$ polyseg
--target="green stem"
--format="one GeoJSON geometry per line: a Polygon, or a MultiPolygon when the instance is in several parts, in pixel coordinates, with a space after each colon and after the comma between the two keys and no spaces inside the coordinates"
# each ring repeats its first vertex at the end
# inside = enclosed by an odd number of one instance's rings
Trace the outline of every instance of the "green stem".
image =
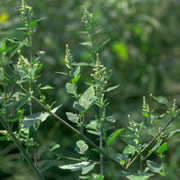
{"type": "Polygon", "coordinates": [[[14,143],[17,147],[21,153],[23,157],[34,172],[36,175],[38,179],[43,180],[44,180],[44,178],[39,171],[35,166],[33,163],[33,162],[26,152],[24,148],[23,148],[21,144],[14,134],[11,129],[9,129],[7,122],[4,118],[4,117],[0,115],[0,121],[3,127],[5,128],[12,139],[14,143]]]}
{"type": "MultiPolygon", "coordinates": [[[[141,151],[141,153],[145,151],[159,136],[168,128],[170,124],[176,120],[178,116],[179,118],[180,114],[180,111],[178,111],[178,112],[175,117],[174,115],[164,126],[161,130],[161,131],[158,132],[157,135],[152,138],[149,142],[141,151]]],[[[135,157],[134,155],[134,158],[131,159],[126,166],[126,169],[128,169],[137,158],[138,157],[138,153],[135,157]]]]}

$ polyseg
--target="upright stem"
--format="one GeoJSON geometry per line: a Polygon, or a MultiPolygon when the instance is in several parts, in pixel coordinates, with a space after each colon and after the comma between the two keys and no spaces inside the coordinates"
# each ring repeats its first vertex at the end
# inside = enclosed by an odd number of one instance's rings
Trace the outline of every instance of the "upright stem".
{"type": "MultiPolygon", "coordinates": [[[[103,145],[104,133],[104,126],[105,114],[105,110],[103,106],[101,107],[100,108],[100,140],[99,145],[100,149],[103,149],[103,145]]],[[[104,155],[102,154],[100,154],[100,173],[101,177],[103,177],[104,171],[103,163],[104,155]]]]}
{"type": "Polygon", "coordinates": [[[14,134],[11,129],[10,130],[6,121],[3,116],[0,116],[0,121],[3,126],[7,131],[13,141],[21,153],[23,157],[27,162],[36,175],[39,180],[44,180],[44,178],[39,171],[35,166],[31,159],[26,152],[19,141],[14,134]]]}

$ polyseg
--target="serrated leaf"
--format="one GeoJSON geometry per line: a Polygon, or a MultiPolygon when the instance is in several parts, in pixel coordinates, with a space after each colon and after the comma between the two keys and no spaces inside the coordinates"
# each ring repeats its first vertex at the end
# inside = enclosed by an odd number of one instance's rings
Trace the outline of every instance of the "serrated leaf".
{"type": "Polygon", "coordinates": [[[69,83],[66,83],[66,89],[68,93],[76,96],[76,88],[73,84],[69,83]]]}
{"type": "Polygon", "coordinates": [[[161,165],[160,165],[153,161],[147,160],[147,164],[151,171],[155,173],[160,173],[161,171],[162,170],[161,165]]]}
{"type": "Polygon", "coordinates": [[[71,112],[66,112],[66,113],[68,120],[69,120],[75,123],[78,123],[79,117],[78,115],[71,112]]]}
{"type": "Polygon", "coordinates": [[[119,87],[119,85],[115,85],[117,86],[108,87],[105,91],[105,92],[109,92],[119,87]]]}
{"type": "Polygon", "coordinates": [[[54,89],[54,88],[48,85],[43,87],[39,88],[42,90],[50,90],[54,89]]]}
{"type": "Polygon", "coordinates": [[[90,107],[95,100],[96,99],[95,94],[94,88],[92,86],[88,88],[80,98],[79,101],[80,106],[81,106],[86,110],[90,107]]]}
{"type": "Polygon", "coordinates": [[[131,180],[146,180],[150,177],[154,175],[152,174],[146,173],[143,173],[139,174],[135,174],[127,176],[128,179],[131,180]]]}
{"type": "Polygon", "coordinates": [[[111,134],[107,141],[107,145],[109,145],[112,141],[116,140],[115,139],[124,129],[122,129],[122,128],[117,130],[111,134]]]}
{"type": "Polygon", "coordinates": [[[78,142],[77,140],[76,146],[76,150],[79,154],[83,154],[88,150],[88,146],[84,141],[80,140],[78,142]]]}

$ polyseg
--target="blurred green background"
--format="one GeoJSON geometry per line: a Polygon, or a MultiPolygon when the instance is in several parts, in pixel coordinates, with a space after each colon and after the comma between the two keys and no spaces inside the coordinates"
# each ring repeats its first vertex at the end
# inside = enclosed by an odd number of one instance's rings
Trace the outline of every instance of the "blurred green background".
{"type": "MultiPolygon", "coordinates": [[[[83,13],[83,8],[87,8],[90,12],[94,13],[96,21],[96,29],[102,31],[97,37],[97,41],[103,39],[111,39],[99,52],[103,62],[107,68],[112,70],[112,85],[120,84],[120,88],[106,95],[110,102],[107,113],[115,114],[118,118],[117,126],[122,127],[127,126],[127,115],[131,114],[135,119],[139,117],[139,112],[142,107],[142,96],[157,95],[166,96],[172,104],[174,98],[177,98],[177,106],[180,107],[180,36],[179,32],[180,28],[180,0],[79,0],[27,0],[28,4],[33,7],[34,15],[38,18],[44,18],[38,24],[36,33],[33,36],[33,50],[34,54],[41,49],[47,53],[41,61],[43,65],[43,69],[41,75],[40,83],[44,85],[48,84],[56,88],[46,94],[48,103],[55,101],[63,106],[59,115],[65,118],[65,111],[72,111],[71,97],[65,92],[65,84],[68,79],[64,76],[60,76],[54,72],[65,71],[64,60],[65,48],[65,44],[68,43],[74,58],[77,62],[89,62],[89,56],[87,48],[80,44],[87,38],[81,33],[84,29],[81,20],[83,13]]],[[[41,125],[39,135],[39,140],[43,147],[54,142],[59,143],[62,147],[59,153],[71,154],[75,146],[75,142],[78,138],[60,123],[53,119],[50,119],[41,125]]],[[[5,143],[1,142],[2,146],[0,146],[0,179],[17,180],[31,179],[27,173],[26,166],[19,160],[19,156],[13,145],[10,146],[5,143]]],[[[0,37],[14,37],[21,38],[21,33],[12,29],[19,27],[20,21],[19,10],[19,1],[15,0],[0,0],[0,24],[1,28],[0,37]]],[[[169,141],[166,162],[168,173],[167,177],[153,177],[154,180],[180,180],[180,136],[178,135],[169,141]]],[[[78,179],[78,173],[65,172],[55,167],[53,167],[45,173],[47,179],[78,179]]],[[[118,139],[113,145],[117,151],[121,151],[121,139],[118,139]]],[[[89,75],[84,70],[82,78],[87,79],[89,75]]],[[[174,127],[180,127],[180,123],[177,120],[174,127]]],[[[35,109],[39,108],[34,104],[35,109]]]]}

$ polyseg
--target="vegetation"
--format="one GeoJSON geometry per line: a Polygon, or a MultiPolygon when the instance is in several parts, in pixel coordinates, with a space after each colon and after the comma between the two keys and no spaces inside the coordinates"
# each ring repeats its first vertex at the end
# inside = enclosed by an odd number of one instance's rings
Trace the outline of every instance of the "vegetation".
{"type": "Polygon", "coordinates": [[[179,5],[177,1],[170,1],[163,2],[155,0],[147,1],[123,0],[95,1],[63,1],[59,9],[59,1],[55,0],[53,2],[37,0],[33,2],[23,0],[16,2],[10,0],[5,2],[0,2],[0,22],[1,26],[0,37],[0,139],[0,158],[1,162],[0,171],[1,179],[19,180],[24,179],[87,179],[91,180],[116,179],[142,180],[151,179],[178,179],[180,153],[178,136],[180,131],[178,122],[180,114],[179,105],[179,90],[178,86],[179,78],[178,30],[179,22],[175,15],[179,5]]]}

